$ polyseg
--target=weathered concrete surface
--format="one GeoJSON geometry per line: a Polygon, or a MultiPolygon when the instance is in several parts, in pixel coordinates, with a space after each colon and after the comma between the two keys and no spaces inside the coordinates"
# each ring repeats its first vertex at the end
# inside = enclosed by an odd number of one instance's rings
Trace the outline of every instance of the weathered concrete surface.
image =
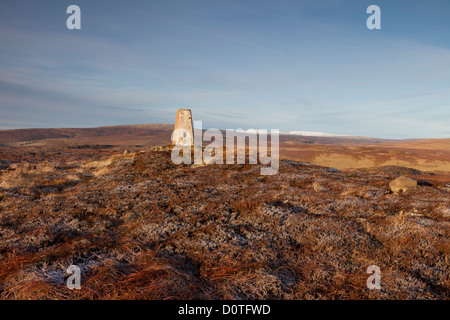
{"type": "Polygon", "coordinates": [[[177,111],[175,123],[174,130],[172,137],[172,144],[177,145],[193,145],[193,131],[192,118],[191,109],[178,109],[177,111]]]}

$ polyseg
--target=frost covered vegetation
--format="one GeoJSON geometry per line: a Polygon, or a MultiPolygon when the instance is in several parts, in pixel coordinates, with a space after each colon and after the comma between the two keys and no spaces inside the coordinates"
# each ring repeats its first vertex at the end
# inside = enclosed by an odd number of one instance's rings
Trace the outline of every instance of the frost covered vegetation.
{"type": "Polygon", "coordinates": [[[125,155],[69,153],[42,153],[34,156],[33,161],[19,160],[5,149],[1,155],[0,173],[0,298],[5,299],[448,299],[450,284],[449,252],[450,186],[448,181],[424,183],[418,188],[399,195],[389,193],[388,184],[396,176],[396,170],[340,171],[299,162],[281,161],[278,175],[261,177],[258,165],[212,165],[196,167],[172,164],[169,151],[164,148],[154,148],[139,152],[130,152],[125,155]],[[69,290],[66,286],[66,268],[77,264],[82,270],[82,290],[69,290]],[[381,290],[368,290],[366,268],[377,264],[381,269],[381,290]]]}

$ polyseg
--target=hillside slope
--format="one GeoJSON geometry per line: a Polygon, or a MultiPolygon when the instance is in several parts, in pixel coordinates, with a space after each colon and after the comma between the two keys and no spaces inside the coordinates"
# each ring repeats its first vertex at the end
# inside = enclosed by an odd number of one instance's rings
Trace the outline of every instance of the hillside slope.
{"type": "Polygon", "coordinates": [[[388,183],[396,174],[367,172],[344,173],[313,165],[283,160],[276,176],[260,176],[260,165],[213,165],[193,168],[189,165],[174,165],[170,160],[170,151],[162,147],[120,155],[97,154],[95,162],[87,152],[85,159],[79,153],[59,158],[38,154],[42,161],[5,164],[0,173],[0,299],[326,299],[449,299],[450,277],[449,258],[450,182],[437,182],[400,195],[388,194],[388,183]],[[74,264],[82,269],[82,289],[73,291],[67,289],[65,269],[74,264]],[[378,291],[368,290],[366,268],[375,264],[381,268],[382,289],[378,291]]]}
{"type": "MultiPolygon", "coordinates": [[[[299,161],[304,161],[324,166],[334,167],[338,169],[352,169],[389,166],[402,166],[424,171],[450,173],[450,139],[398,140],[392,140],[358,137],[311,137],[283,134],[280,137],[280,154],[282,158],[299,161]]],[[[0,146],[6,146],[24,148],[39,152],[40,147],[62,149],[69,148],[92,148],[101,149],[138,151],[146,147],[168,144],[173,130],[173,124],[145,124],[143,125],[128,125],[94,128],[62,129],[40,129],[0,130],[0,146]]]]}

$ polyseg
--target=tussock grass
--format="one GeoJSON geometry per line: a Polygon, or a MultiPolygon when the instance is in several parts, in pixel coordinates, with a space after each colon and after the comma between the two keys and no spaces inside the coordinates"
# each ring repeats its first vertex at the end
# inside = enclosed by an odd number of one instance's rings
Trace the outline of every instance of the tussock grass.
{"type": "Polygon", "coordinates": [[[259,176],[260,165],[215,165],[199,167],[171,164],[169,148],[154,148],[138,153],[98,157],[92,161],[82,157],[49,161],[15,163],[0,171],[0,298],[5,299],[449,299],[450,198],[446,183],[420,186],[416,191],[398,195],[389,194],[387,185],[391,176],[383,172],[331,172],[323,167],[283,161],[276,176],[259,176]],[[375,292],[366,288],[367,266],[377,264],[382,270],[382,289],[375,292]],[[82,269],[82,289],[71,291],[64,285],[69,275],[64,271],[74,263],[82,269]]]}

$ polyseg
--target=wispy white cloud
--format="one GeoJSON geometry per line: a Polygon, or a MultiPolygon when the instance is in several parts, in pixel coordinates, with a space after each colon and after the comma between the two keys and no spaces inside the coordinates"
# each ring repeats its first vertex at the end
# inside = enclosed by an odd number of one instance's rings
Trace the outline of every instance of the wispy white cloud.
{"type": "Polygon", "coordinates": [[[77,33],[60,28],[46,27],[31,29],[3,19],[0,23],[0,112],[2,121],[33,126],[79,126],[172,121],[176,107],[192,107],[196,117],[213,127],[278,128],[287,131],[319,131],[343,134],[388,137],[442,137],[448,134],[448,103],[450,96],[450,51],[448,46],[429,43],[385,29],[376,34],[354,27],[360,23],[342,9],[342,1],[329,1],[319,3],[312,1],[284,1],[274,6],[273,2],[260,1],[255,5],[237,1],[217,2],[197,2],[188,8],[183,2],[143,4],[138,11],[135,2],[118,14],[120,5],[113,1],[104,12],[93,4],[85,5],[91,24],[77,33]],[[343,19],[336,18],[341,14],[348,14],[343,19]]]}

